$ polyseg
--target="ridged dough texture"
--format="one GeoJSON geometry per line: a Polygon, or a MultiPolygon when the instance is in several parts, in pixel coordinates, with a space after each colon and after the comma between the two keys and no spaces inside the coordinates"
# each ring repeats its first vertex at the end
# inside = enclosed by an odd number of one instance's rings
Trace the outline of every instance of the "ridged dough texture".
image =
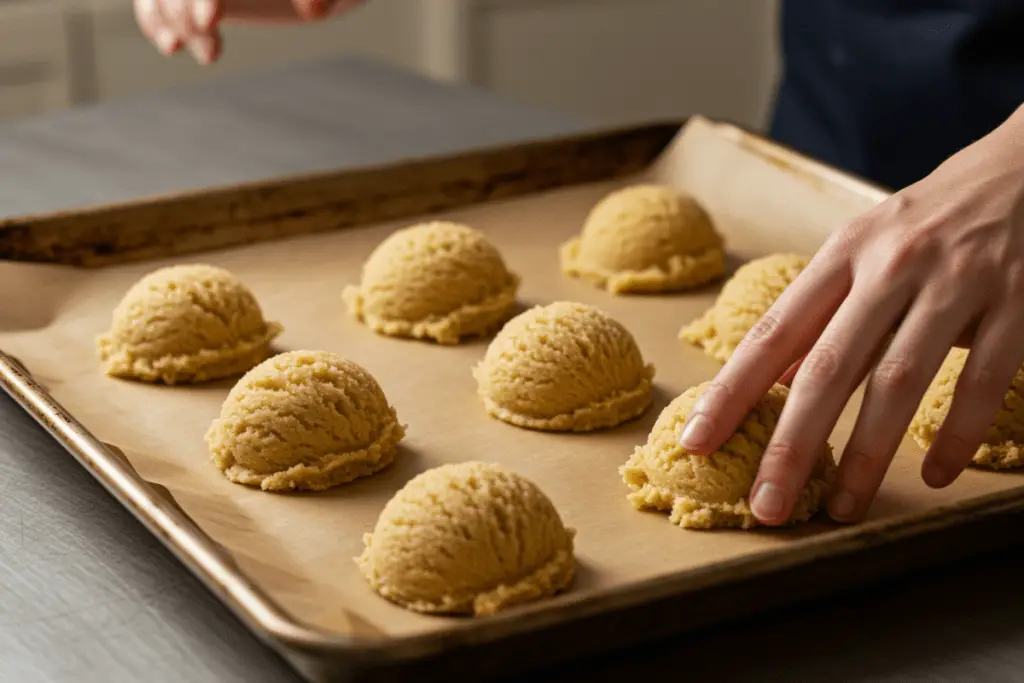
{"type": "MultiPolygon", "coordinates": [[[[638,447],[620,471],[624,481],[632,491],[627,498],[638,510],[668,511],[670,521],[680,527],[693,529],[732,528],[752,529],[759,524],[749,508],[749,497],[764,451],[777,424],[789,391],[784,385],[775,385],[747,415],[737,430],[716,452],[705,456],[692,454],[679,444],[683,426],[695,402],[712,383],[706,382],[689,389],[672,401],[660,414],[645,444],[638,447]]],[[[835,477],[836,467],[831,446],[827,444],[797,502],[789,523],[807,521],[818,510],[835,477]]]]}
{"type": "Polygon", "coordinates": [[[709,215],[694,198],[666,186],[644,184],[627,187],[610,193],[594,206],[585,220],[580,235],[561,245],[560,254],[562,270],[567,275],[584,279],[614,294],[676,291],[697,287],[720,277],[725,273],[724,240],[716,230],[709,215]]]}
{"type": "Polygon", "coordinates": [[[221,414],[211,425],[205,438],[215,464],[231,481],[271,491],[320,491],[374,474],[390,464],[405,430],[375,378],[361,366],[334,353],[298,350],[271,357],[241,378],[223,402],[221,414]]]}
{"type": "Polygon", "coordinates": [[[753,260],[742,265],[724,285],[713,306],[701,316],[683,327],[678,334],[679,338],[700,347],[709,355],[722,362],[726,362],[746,335],[808,264],[809,259],[803,255],[788,253],[779,253],[753,260]]]}
{"type": "Polygon", "coordinates": [[[478,385],[478,393],[491,416],[517,426],[536,430],[581,432],[616,426],[645,412],[652,402],[654,366],[645,363],[634,338],[625,327],[595,307],[573,302],[556,302],[545,306],[537,306],[511,319],[492,341],[483,359],[472,371],[478,385]]]}
{"type": "Polygon", "coordinates": [[[464,225],[450,222],[436,221],[416,225],[396,231],[377,246],[363,266],[360,284],[344,288],[343,298],[351,314],[381,335],[429,340],[448,345],[457,344],[462,338],[487,335],[497,329],[514,314],[520,277],[508,270],[500,253],[479,231],[464,225]]]}
{"type": "Polygon", "coordinates": [[[205,382],[240,375],[268,357],[271,343],[284,329],[278,322],[266,322],[254,294],[229,271],[207,264],[169,266],[153,271],[136,282],[126,293],[113,312],[111,330],[97,337],[97,350],[108,376],[169,384],[205,382]]]}
{"type": "Polygon", "coordinates": [[[569,586],[575,571],[574,544],[575,529],[565,527],[552,502],[534,483],[497,465],[473,461],[436,467],[412,478],[384,507],[372,533],[364,535],[365,549],[355,560],[371,587],[385,598],[411,610],[424,613],[490,615],[513,606],[550,597],[569,586]]]}
{"type": "MultiPolygon", "coordinates": [[[[1024,366],[1016,374],[982,444],[973,455],[972,464],[978,467],[995,470],[1004,470],[1024,467],[1024,366]]],[[[956,384],[966,364],[970,352],[960,348],[952,348],[924,395],[908,430],[915,442],[924,449],[928,449],[934,440],[951,407],[956,384]]]]}

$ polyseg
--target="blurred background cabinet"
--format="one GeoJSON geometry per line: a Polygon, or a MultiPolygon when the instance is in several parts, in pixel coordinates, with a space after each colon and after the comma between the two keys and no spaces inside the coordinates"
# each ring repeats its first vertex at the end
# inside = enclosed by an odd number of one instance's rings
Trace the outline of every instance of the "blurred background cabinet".
{"type": "Polygon", "coordinates": [[[184,54],[167,60],[155,52],[137,31],[130,0],[0,0],[0,118],[23,117],[67,107],[312,59],[351,54],[373,58],[438,79],[474,85],[513,99],[611,124],[681,116],[697,111],[756,127],[763,124],[776,79],[776,0],[373,0],[355,12],[328,22],[283,28],[228,26],[224,57],[216,66],[202,68],[184,54]]]}

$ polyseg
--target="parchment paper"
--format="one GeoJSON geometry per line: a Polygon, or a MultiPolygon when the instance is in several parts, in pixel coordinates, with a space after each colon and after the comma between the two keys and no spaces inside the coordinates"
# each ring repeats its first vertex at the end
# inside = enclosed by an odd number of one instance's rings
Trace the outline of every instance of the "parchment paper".
{"type": "MultiPolygon", "coordinates": [[[[609,190],[641,178],[628,178],[452,212],[443,216],[481,228],[501,248],[511,268],[523,275],[522,306],[566,299],[595,304],[620,320],[634,333],[645,356],[656,365],[656,404],[641,419],[616,429],[587,435],[553,435],[522,430],[487,417],[477,397],[469,368],[485,353],[486,340],[453,348],[379,337],[347,316],[339,292],[358,277],[360,264],[379,241],[405,221],[235,249],[182,260],[207,262],[231,269],[253,288],[268,318],[284,323],[279,349],[325,349],[345,354],[375,374],[409,430],[393,467],[378,475],[323,494],[275,495],[229,483],[211,464],[202,437],[233,382],[197,387],[161,387],[105,377],[94,350],[94,336],[108,328],[115,303],[135,280],[167,260],[87,272],[49,266],[0,264],[0,347],[20,359],[63,405],[102,440],[120,447],[142,477],[163,487],[198,526],[229,551],[243,570],[294,616],[314,626],[349,635],[410,634],[451,626],[451,618],[420,616],[391,605],[368,589],[352,560],[386,500],[415,473],[446,462],[476,459],[496,460],[535,480],[554,501],[567,523],[577,528],[579,574],[570,594],[596,591],[773,548],[810,534],[829,534],[836,528],[824,520],[786,531],[685,531],[671,525],[663,515],[634,511],[616,469],[645,437],[664,404],[687,387],[712,377],[720,366],[697,349],[676,340],[678,328],[710,307],[718,286],[690,294],[615,297],[560,274],[556,246],[577,232],[588,209],[609,190]]],[[[734,262],[780,250],[814,251],[829,232],[885,195],[837,175],[768,157],[737,130],[694,119],[645,176],[688,189],[700,198],[726,236],[734,262]]],[[[871,519],[889,518],[1021,485],[1018,475],[969,471],[947,490],[931,491],[919,479],[921,452],[907,439],[871,512],[871,519]]],[[[860,398],[852,401],[832,439],[840,452],[860,398]]]]}

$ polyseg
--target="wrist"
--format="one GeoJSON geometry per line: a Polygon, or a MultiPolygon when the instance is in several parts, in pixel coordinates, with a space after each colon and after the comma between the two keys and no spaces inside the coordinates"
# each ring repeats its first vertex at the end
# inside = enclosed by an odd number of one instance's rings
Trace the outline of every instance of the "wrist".
{"type": "Polygon", "coordinates": [[[1024,172],[1024,104],[1021,104],[1008,119],[993,132],[995,147],[994,151],[1003,161],[1011,167],[1024,172]]]}

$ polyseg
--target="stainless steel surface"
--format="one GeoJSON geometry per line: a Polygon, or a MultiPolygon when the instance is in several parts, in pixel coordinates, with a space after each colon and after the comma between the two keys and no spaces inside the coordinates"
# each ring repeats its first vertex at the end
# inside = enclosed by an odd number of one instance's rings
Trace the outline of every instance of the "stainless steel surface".
{"type": "MultiPolygon", "coordinates": [[[[470,92],[449,90],[371,65],[346,61],[231,81],[219,89],[203,88],[119,103],[0,128],[0,214],[49,210],[220,183],[399,158],[578,130],[579,124],[498,102],[470,92]]],[[[8,399],[0,395],[0,681],[298,681],[278,659],[259,644],[60,448],[46,433],[8,399]]],[[[952,570],[871,589],[823,608],[807,608],[718,629],[679,643],[568,669],[575,679],[598,680],[672,672],[721,680],[1017,680],[1024,669],[1024,614],[1013,608],[1024,594],[1016,578],[1022,552],[986,558],[952,570]]],[[[551,674],[551,681],[568,678],[565,669],[551,674]]]]}

